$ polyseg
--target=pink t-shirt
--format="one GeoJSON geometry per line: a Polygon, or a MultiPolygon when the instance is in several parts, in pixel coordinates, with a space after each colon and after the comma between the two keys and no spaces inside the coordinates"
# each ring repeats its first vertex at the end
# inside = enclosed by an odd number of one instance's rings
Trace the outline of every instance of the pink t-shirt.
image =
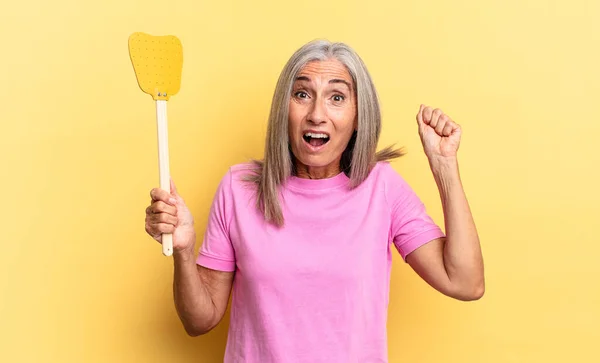
{"type": "Polygon", "coordinates": [[[249,169],[249,164],[234,165],[221,181],[211,208],[206,232],[196,263],[212,269],[235,272],[232,294],[230,322],[224,362],[229,363],[355,363],[387,362],[387,333],[386,329],[390,274],[392,263],[392,245],[396,248],[403,258],[423,244],[445,235],[427,214],[424,205],[409,186],[387,162],[379,162],[361,185],[353,190],[348,189],[349,178],[343,173],[328,179],[313,180],[291,177],[281,189],[282,204],[285,226],[280,229],[266,222],[256,208],[253,187],[240,179],[249,169]]]}

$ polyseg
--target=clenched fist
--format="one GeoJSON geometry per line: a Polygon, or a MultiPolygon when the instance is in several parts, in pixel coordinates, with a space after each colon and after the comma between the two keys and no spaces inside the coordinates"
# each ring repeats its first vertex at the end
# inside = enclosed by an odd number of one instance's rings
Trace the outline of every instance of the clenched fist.
{"type": "Polygon", "coordinates": [[[425,153],[429,159],[450,158],[455,157],[459,148],[461,133],[461,127],[439,109],[433,109],[432,107],[421,105],[416,117],[419,129],[419,133],[425,153]]]}
{"type": "Polygon", "coordinates": [[[193,253],[196,238],[195,234],[193,217],[183,199],[177,192],[174,182],[171,179],[171,193],[159,188],[152,189],[150,193],[151,199],[151,204],[146,208],[145,231],[158,242],[162,242],[162,233],[171,233],[173,236],[173,248],[175,252],[188,252],[193,253]]]}

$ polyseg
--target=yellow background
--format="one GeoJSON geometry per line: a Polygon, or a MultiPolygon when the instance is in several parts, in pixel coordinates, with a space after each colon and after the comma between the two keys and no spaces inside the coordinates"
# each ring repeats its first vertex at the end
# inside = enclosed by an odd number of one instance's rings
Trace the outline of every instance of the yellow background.
{"type": "Polygon", "coordinates": [[[199,235],[203,233],[209,205],[218,182],[228,166],[261,155],[271,96],[280,70],[294,50],[314,37],[343,41],[354,47],[367,63],[381,96],[384,124],[381,146],[391,143],[406,146],[409,155],[394,163],[426,203],[435,221],[443,222],[438,195],[419,142],[414,117],[420,102],[440,107],[464,127],[460,153],[461,173],[480,233],[486,262],[487,290],[483,300],[470,303],[455,302],[432,290],[396,257],[392,280],[389,326],[389,362],[600,362],[600,311],[599,182],[600,16],[600,2],[523,0],[497,1],[249,1],[36,1],[4,2],[0,16],[1,51],[0,56],[2,251],[0,255],[0,362],[220,362],[224,350],[228,319],[207,336],[188,338],[177,318],[172,301],[172,262],[144,232],[144,212],[151,188],[158,185],[158,161],[154,102],[138,88],[127,50],[128,35],[136,31],[180,37],[185,52],[181,91],[168,102],[171,174],[195,216],[199,235]]]}

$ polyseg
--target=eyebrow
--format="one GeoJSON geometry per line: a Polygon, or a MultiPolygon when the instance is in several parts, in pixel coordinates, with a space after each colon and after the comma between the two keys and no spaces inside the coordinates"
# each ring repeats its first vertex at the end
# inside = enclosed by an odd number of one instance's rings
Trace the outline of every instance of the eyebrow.
{"type": "MultiPolygon", "coordinates": [[[[350,90],[352,89],[352,85],[348,82],[346,80],[340,79],[330,79],[328,83],[330,84],[341,83],[346,85],[350,90]]],[[[306,81],[310,82],[310,80],[308,77],[304,76],[300,76],[296,78],[296,81],[306,81]]]]}

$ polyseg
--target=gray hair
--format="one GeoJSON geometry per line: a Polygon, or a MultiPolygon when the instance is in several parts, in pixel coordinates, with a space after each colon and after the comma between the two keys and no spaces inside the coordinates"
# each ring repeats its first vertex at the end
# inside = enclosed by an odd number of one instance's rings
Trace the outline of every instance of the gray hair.
{"type": "Polygon", "coordinates": [[[378,152],[376,150],[381,130],[381,115],[379,102],[376,90],[370,75],[362,60],[354,50],[344,43],[334,43],[324,40],[315,40],[304,45],[295,52],[283,68],[277,83],[273,97],[268,123],[266,138],[264,160],[253,160],[256,167],[246,180],[254,183],[257,189],[256,198],[256,206],[264,216],[265,220],[278,226],[283,226],[284,220],[278,196],[278,189],[295,171],[288,133],[289,113],[289,102],[294,81],[303,67],[309,62],[336,59],[345,65],[353,80],[357,101],[357,128],[342,155],[340,169],[350,177],[350,188],[354,188],[362,183],[368,176],[372,168],[377,162],[389,160],[402,156],[403,152],[390,146],[378,152]]]}

